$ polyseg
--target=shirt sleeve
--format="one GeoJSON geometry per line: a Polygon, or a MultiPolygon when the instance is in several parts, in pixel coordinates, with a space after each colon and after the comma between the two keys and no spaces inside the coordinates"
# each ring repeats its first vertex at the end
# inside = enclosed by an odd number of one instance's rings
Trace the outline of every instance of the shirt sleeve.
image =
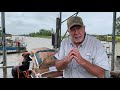
{"type": "Polygon", "coordinates": [[[101,67],[106,70],[110,70],[111,66],[110,68],[110,65],[107,54],[104,47],[103,48],[103,44],[98,40],[96,43],[96,53],[94,63],[95,64],[101,67]]]}
{"type": "Polygon", "coordinates": [[[57,59],[57,60],[61,60],[64,59],[65,55],[65,51],[64,47],[65,45],[64,41],[62,41],[60,47],[59,51],[54,55],[57,59]]]}

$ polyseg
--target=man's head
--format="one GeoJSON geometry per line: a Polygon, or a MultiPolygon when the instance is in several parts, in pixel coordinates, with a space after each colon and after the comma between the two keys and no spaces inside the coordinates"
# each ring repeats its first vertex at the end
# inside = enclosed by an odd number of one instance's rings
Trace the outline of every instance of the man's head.
{"type": "Polygon", "coordinates": [[[75,44],[79,44],[84,40],[85,34],[85,27],[81,17],[75,16],[71,16],[73,17],[70,17],[67,21],[68,30],[72,39],[73,43],[75,44]]]}

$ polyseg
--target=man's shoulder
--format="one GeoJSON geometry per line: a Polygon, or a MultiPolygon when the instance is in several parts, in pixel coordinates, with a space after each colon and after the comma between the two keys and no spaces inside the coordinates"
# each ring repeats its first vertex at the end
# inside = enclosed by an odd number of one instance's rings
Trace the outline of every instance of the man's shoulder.
{"type": "Polygon", "coordinates": [[[88,35],[89,41],[93,44],[98,47],[99,46],[103,46],[102,42],[94,36],[90,35],[88,35]]]}
{"type": "Polygon", "coordinates": [[[87,34],[87,38],[88,36],[89,40],[92,40],[100,42],[100,40],[98,40],[95,36],[87,34]]]}

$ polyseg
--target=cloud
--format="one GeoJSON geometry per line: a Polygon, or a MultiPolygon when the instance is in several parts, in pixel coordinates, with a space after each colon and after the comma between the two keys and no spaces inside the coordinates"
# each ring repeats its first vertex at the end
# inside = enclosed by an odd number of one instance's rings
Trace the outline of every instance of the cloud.
{"type": "Polygon", "coordinates": [[[112,13],[110,12],[83,12],[85,13],[80,13],[77,15],[82,17],[86,27],[86,31],[90,34],[106,34],[111,33],[112,29],[112,13]]]}
{"type": "MultiPolygon", "coordinates": [[[[46,29],[52,30],[51,29],[53,28],[55,31],[56,27],[56,17],[60,16],[59,15],[59,12],[7,12],[5,13],[6,25],[6,31],[7,33],[16,34],[27,34],[31,32],[36,32],[43,28],[46,29]]],[[[112,22],[113,22],[112,20],[113,16],[112,12],[79,12],[78,16],[81,16],[83,19],[84,23],[86,27],[86,32],[90,34],[105,34],[112,33],[112,22]]],[[[69,17],[70,16],[76,12],[62,12],[62,21],[69,17]]],[[[62,35],[66,32],[67,28],[66,22],[65,21],[62,25],[62,35]]],[[[117,17],[120,16],[120,12],[118,12],[117,15],[117,17]]],[[[1,20],[1,17],[0,19],[1,20]]],[[[0,23],[1,25],[1,22],[0,23]]]]}

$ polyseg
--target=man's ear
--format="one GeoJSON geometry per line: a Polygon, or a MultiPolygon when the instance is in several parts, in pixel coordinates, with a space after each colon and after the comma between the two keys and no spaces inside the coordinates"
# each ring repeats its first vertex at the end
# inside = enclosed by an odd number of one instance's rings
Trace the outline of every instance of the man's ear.
{"type": "Polygon", "coordinates": [[[85,27],[84,25],[84,29],[85,31],[85,27]]]}
{"type": "Polygon", "coordinates": [[[83,26],[84,30],[85,33],[85,26],[83,26]]]}

